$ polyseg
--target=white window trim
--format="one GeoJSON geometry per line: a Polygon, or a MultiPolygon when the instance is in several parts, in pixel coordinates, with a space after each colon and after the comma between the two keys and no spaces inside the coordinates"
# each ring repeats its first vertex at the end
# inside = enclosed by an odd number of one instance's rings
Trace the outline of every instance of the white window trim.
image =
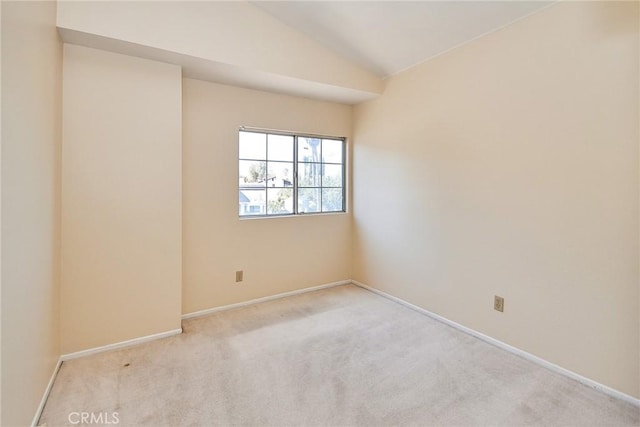
{"type": "MultiPolygon", "coordinates": [[[[238,136],[243,132],[248,132],[287,136],[292,136],[294,139],[293,165],[294,165],[292,190],[293,194],[293,213],[288,213],[268,214],[268,213],[256,215],[241,215],[238,210],[238,219],[245,220],[297,217],[336,215],[347,214],[347,185],[348,181],[347,164],[347,138],[343,137],[300,132],[287,131],[272,129],[242,126],[238,130],[238,136]],[[316,138],[342,141],[342,161],[340,164],[342,167],[342,187],[333,187],[342,189],[342,209],[337,211],[313,212],[298,212],[298,163],[305,163],[298,160],[298,138],[316,138]]],[[[237,149],[237,166],[241,160],[252,160],[240,158],[239,147],[239,140],[238,138],[237,149]]],[[[319,162],[322,164],[339,164],[337,163],[319,162]]],[[[238,184],[238,192],[242,191],[240,184],[238,184]]],[[[268,163],[267,159],[263,160],[268,163]]],[[[325,187],[317,187],[321,189],[325,187]]]]}

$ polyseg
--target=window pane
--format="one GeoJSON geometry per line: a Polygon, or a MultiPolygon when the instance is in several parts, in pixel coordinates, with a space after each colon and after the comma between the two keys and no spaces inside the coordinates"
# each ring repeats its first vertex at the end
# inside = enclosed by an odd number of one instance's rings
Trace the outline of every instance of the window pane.
{"type": "Polygon", "coordinates": [[[239,131],[239,159],[251,159],[262,160],[266,159],[266,135],[264,134],[252,132],[247,132],[239,131]]]}
{"type": "Polygon", "coordinates": [[[269,188],[267,191],[267,212],[269,215],[274,214],[293,214],[293,192],[292,188],[269,188]]]}
{"type": "Polygon", "coordinates": [[[321,143],[321,139],[317,138],[299,137],[298,140],[298,160],[306,162],[320,162],[321,143]]]}
{"type": "Polygon", "coordinates": [[[328,212],[343,211],[343,192],[341,188],[322,188],[322,212],[328,212]]]}
{"type": "Polygon", "coordinates": [[[256,215],[265,215],[266,211],[266,192],[263,188],[259,190],[255,189],[241,189],[239,192],[239,216],[256,215]]]}
{"type": "Polygon", "coordinates": [[[298,163],[298,187],[320,187],[322,184],[322,164],[318,163],[298,163]]]}
{"type": "Polygon", "coordinates": [[[304,189],[298,189],[298,213],[305,213],[320,212],[320,204],[321,188],[308,188],[304,189]]]}
{"type": "Polygon", "coordinates": [[[330,163],[343,163],[343,141],[338,140],[322,139],[322,161],[330,163]]]}
{"type": "Polygon", "coordinates": [[[293,137],[291,136],[275,135],[269,134],[267,139],[268,149],[268,160],[273,160],[293,162],[293,137]]]}
{"type": "Polygon", "coordinates": [[[324,174],[322,178],[322,187],[342,187],[343,182],[342,177],[342,165],[324,165],[324,174]]]}
{"type": "Polygon", "coordinates": [[[268,162],[267,167],[268,165],[267,187],[291,187],[293,184],[293,163],[279,162],[268,162]]]}
{"type": "Polygon", "coordinates": [[[251,187],[264,187],[265,185],[266,162],[239,160],[239,183],[241,188],[246,186],[251,187]]]}
{"type": "Polygon", "coordinates": [[[239,216],[288,215],[327,212],[343,212],[344,192],[344,181],[345,143],[342,139],[316,137],[272,134],[267,132],[240,130],[238,142],[239,198],[239,216]]]}

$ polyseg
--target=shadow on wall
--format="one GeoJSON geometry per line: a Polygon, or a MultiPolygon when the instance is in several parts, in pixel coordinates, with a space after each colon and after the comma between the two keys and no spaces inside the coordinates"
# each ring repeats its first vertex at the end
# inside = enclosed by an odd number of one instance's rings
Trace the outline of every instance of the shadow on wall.
{"type": "MultiPolygon", "coordinates": [[[[595,15],[589,15],[593,18],[589,23],[594,29],[599,28],[602,34],[607,34],[613,37],[618,36],[627,36],[630,34],[636,34],[637,30],[637,25],[631,19],[621,19],[626,15],[623,15],[625,9],[621,8],[609,7],[606,1],[596,2],[597,12],[597,20],[595,15]]],[[[631,2],[636,4],[636,16],[639,13],[638,2],[631,2]]]]}

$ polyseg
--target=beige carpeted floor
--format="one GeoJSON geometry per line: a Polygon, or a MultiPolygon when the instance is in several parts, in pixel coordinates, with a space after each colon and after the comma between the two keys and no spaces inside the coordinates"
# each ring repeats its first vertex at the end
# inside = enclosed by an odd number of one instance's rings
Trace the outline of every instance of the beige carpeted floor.
{"type": "Polygon", "coordinates": [[[237,425],[268,426],[329,425],[335,426],[414,425],[464,426],[481,425],[613,425],[640,425],[640,409],[547,370],[361,288],[349,285],[300,295],[184,321],[184,334],[133,347],[64,362],[41,418],[40,425],[77,425],[81,412],[102,414],[102,420],[114,423],[113,412],[117,412],[118,425],[179,426],[237,425]]]}

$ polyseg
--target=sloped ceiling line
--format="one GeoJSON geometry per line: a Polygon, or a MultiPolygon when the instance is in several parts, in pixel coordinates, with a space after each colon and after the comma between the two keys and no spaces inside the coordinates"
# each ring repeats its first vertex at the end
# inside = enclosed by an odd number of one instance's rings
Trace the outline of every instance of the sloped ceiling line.
{"type": "Polygon", "coordinates": [[[464,42],[543,8],[550,3],[533,1],[473,2],[444,1],[428,2],[383,1],[379,2],[295,2],[291,1],[257,2],[236,1],[230,2],[206,1],[201,2],[59,1],[57,23],[61,36],[65,42],[181,65],[185,76],[225,84],[349,104],[355,104],[375,98],[384,91],[385,78],[464,42]]]}

